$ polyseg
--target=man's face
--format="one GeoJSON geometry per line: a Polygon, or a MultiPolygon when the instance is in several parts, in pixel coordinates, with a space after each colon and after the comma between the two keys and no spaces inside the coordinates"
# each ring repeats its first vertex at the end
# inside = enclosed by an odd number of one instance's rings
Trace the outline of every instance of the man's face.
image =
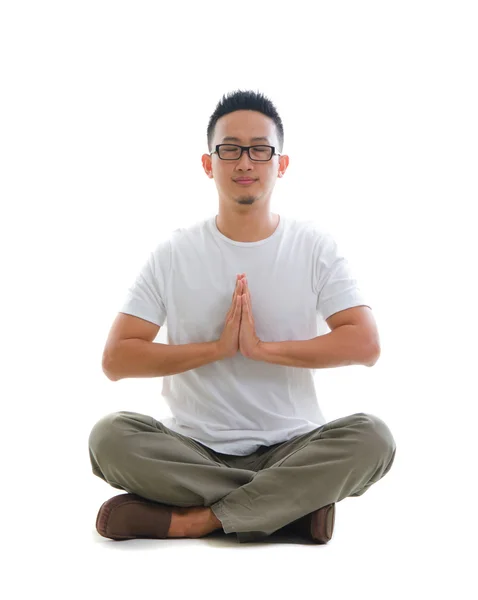
{"type": "MultiPolygon", "coordinates": [[[[221,160],[216,152],[210,156],[206,153],[202,158],[204,169],[210,178],[214,178],[220,199],[225,202],[246,205],[267,201],[270,197],[278,177],[284,173],[288,163],[288,157],[273,155],[269,161],[261,162],[251,160],[245,150],[240,159],[232,160],[221,160]],[[236,180],[241,177],[248,177],[253,179],[253,183],[241,184],[236,180]]],[[[245,146],[260,145],[275,146],[275,152],[279,153],[279,145],[274,121],[260,112],[247,110],[239,110],[223,116],[217,121],[212,146],[213,152],[216,145],[225,143],[245,146]]]]}

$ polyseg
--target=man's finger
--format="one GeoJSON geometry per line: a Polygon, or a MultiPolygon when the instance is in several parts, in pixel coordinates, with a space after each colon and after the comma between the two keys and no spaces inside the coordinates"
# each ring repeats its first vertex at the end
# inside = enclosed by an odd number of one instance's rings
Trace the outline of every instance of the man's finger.
{"type": "Polygon", "coordinates": [[[239,285],[239,279],[236,279],[236,282],[234,290],[232,297],[234,298],[238,293],[240,288],[239,285]]]}
{"type": "Polygon", "coordinates": [[[247,280],[243,280],[243,293],[246,293],[248,297],[249,299],[250,297],[250,291],[249,289],[247,280]]]}

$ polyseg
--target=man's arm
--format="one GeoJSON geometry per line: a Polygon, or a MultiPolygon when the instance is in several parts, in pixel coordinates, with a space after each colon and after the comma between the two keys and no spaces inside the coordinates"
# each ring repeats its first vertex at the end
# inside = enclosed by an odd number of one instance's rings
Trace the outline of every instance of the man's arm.
{"type": "Polygon", "coordinates": [[[184,372],[224,358],[216,341],[175,345],[150,342],[140,339],[126,339],[118,342],[111,351],[109,357],[105,362],[104,371],[110,380],[115,381],[127,378],[161,377],[184,372]]]}
{"type": "Polygon", "coordinates": [[[370,338],[361,327],[354,325],[343,325],[326,334],[303,341],[260,342],[253,359],[281,365],[313,369],[357,365],[373,366],[378,359],[379,353],[375,345],[371,343],[370,338]]]}

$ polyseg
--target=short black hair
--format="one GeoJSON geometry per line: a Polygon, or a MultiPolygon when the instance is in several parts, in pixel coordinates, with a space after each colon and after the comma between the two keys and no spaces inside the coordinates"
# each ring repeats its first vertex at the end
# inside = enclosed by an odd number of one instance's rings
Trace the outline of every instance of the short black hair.
{"type": "Polygon", "coordinates": [[[245,91],[238,90],[231,93],[231,95],[224,94],[218,103],[213,114],[210,117],[207,129],[207,141],[209,152],[213,152],[212,143],[216,124],[219,118],[229,113],[239,110],[252,110],[260,112],[269,117],[275,122],[279,145],[278,152],[282,153],[284,138],[284,134],[282,121],[272,101],[263,94],[258,91],[245,90],[245,91]]]}

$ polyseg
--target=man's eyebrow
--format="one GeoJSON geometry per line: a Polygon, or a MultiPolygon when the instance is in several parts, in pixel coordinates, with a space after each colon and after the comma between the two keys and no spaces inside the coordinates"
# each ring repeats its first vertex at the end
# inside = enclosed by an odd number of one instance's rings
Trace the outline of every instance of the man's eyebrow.
{"type": "MultiPolygon", "coordinates": [[[[230,141],[235,141],[239,142],[241,141],[239,138],[231,136],[227,136],[222,139],[223,142],[230,141]]],[[[255,137],[251,138],[251,141],[259,141],[264,140],[270,143],[269,139],[267,137],[263,136],[261,137],[255,137]]]]}

